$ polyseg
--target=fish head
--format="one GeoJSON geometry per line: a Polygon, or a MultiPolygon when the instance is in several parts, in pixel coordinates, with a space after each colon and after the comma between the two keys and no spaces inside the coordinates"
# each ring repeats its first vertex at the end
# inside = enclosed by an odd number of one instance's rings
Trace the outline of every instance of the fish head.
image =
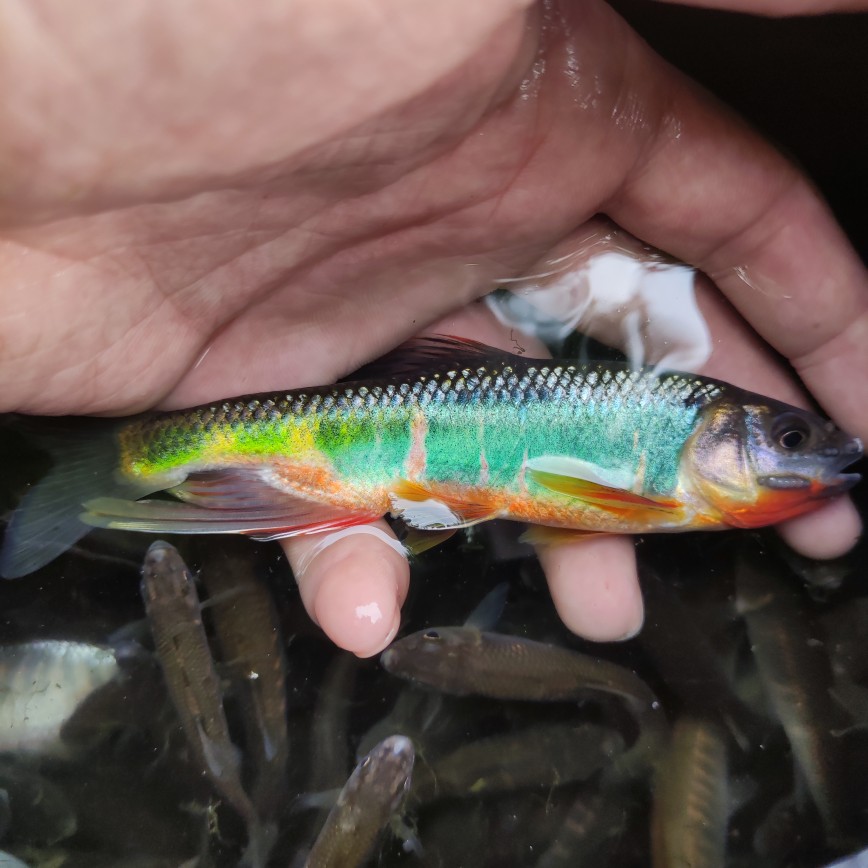
{"type": "Polygon", "coordinates": [[[363,794],[370,794],[372,789],[376,789],[389,807],[389,812],[397,810],[409,791],[412,772],[415,761],[415,749],[411,739],[403,735],[392,735],[380,742],[361,760],[339,799],[344,803],[353,801],[363,794]]]}
{"type": "Polygon", "coordinates": [[[437,627],[419,631],[397,640],[381,654],[381,664],[390,673],[402,678],[448,691],[457,689],[450,674],[459,671],[466,666],[469,658],[478,648],[481,641],[480,631],[470,627],[437,627]]]}
{"type": "Polygon", "coordinates": [[[769,399],[748,395],[745,402],[724,400],[712,403],[701,412],[700,421],[685,450],[689,475],[705,500],[728,524],[739,527],[758,527],[779,522],[812,510],[823,500],[846,491],[859,481],[860,475],[841,472],[863,455],[862,442],[839,429],[831,422],[811,412],[769,399]]]}

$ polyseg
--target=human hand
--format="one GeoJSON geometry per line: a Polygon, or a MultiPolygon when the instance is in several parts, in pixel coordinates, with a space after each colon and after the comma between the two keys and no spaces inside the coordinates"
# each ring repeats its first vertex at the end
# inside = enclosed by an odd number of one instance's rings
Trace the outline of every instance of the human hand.
{"type": "MultiPolygon", "coordinates": [[[[814,191],[784,159],[661,60],[600,0],[529,8],[526,2],[412,4],[334,0],[292,5],[129,3],[82,15],[61,2],[4,6],[0,223],[0,409],[39,413],[131,413],[151,406],[180,407],[232,395],[327,382],[341,376],[444,316],[452,316],[439,330],[497,342],[471,303],[504,276],[523,273],[556,245],[566,245],[595,212],[605,212],[633,234],[705,270],[741,315],[715,290],[705,288],[701,301],[716,343],[707,373],[783,399],[798,401],[800,394],[751,329],[790,359],[807,386],[844,428],[868,436],[865,386],[842,374],[867,365],[866,284],[863,269],[814,191]]],[[[364,655],[378,652],[396,629],[409,575],[405,559],[371,535],[354,535],[334,543],[309,562],[298,581],[307,610],[338,644],[364,655]]],[[[591,638],[612,639],[636,631],[643,612],[630,541],[612,536],[543,554],[553,598],[568,627],[591,638]]],[[[789,536],[803,551],[832,556],[852,544],[859,522],[845,500],[792,524],[789,536]]],[[[318,541],[313,536],[285,542],[296,567],[318,541]]]]}

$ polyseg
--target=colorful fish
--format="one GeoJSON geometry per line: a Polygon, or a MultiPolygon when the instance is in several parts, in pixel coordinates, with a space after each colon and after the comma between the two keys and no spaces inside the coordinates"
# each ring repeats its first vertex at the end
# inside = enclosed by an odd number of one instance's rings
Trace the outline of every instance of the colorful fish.
{"type": "Polygon", "coordinates": [[[269,538],[316,532],[368,522],[390,512],[414,529],[448,531],[499,517],[541,526],[532,537],[551,542],[568,532],[639,532],[760,526],[801,514],[855,484],[859,476],[840,472],[862,455],[862,444],[813,414],[699,375],[635,370],[625,365],[527,359],[466,340],[437,337],[419,340],[358,373],[352,382],[227,400],[187,410],[145,415],[108,428],[67,435],[58,445],[58,464],[25,498],[9,524],[0,562],[2,576],[23,576],[56,557],[94,526],[165,533],[240,533],[269,538]],[[164,490],[177,500],[138,500],[164,490]]]}

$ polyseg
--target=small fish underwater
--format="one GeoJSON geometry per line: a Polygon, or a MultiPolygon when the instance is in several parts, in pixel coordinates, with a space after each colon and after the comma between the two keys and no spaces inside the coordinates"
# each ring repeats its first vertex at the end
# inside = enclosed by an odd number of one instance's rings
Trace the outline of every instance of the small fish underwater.
{"type": "Polygon", "coordinates": [[[56,464],[25,496],[8,524],[0,561],[0,574],[8,578],[27,575],[60,555],[94,527],[162,533],[238,533],[265,539],[319,532],[368,522],[389,513],[417,531],[449,532],[497,517],[529,523],[531,542],[552,543],[591,533],[635,533],[760,527],[802,514],[855,485],[860,476],[841,472],[862,456],[862,444],[817,415],[697,374],[632,369],[625,364],[525,358],[463,339],[439,336],[415,340],[339,384],[230,399],[179,411],[148,414],[121,421],[88,420],[44,439],[56,464]],[[161,492],[174,499],[142,499],[161,492]]]}

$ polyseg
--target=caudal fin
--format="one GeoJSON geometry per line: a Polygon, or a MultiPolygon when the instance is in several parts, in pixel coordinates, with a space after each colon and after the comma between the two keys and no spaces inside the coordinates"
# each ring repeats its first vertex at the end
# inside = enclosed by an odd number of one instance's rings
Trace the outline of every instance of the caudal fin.
{"type": "Polygon", "coordinates": [[[52,454],[54,465],[45,477],[33,486],[23,498],[7,526],[0,557],[0,576],[7,578],[21,577],[38,569],[60,555],[92,529],[78,518],[83,511],[83,502],[96,496],[113,496],[140,497],[152,492],[132,490],[136,487],[117,480],[118,455],[115,434],[117,426],[111,423],[97,423],[80,429],[68,428],[62,432],[36,433],[36,439],[52,454]]]}

